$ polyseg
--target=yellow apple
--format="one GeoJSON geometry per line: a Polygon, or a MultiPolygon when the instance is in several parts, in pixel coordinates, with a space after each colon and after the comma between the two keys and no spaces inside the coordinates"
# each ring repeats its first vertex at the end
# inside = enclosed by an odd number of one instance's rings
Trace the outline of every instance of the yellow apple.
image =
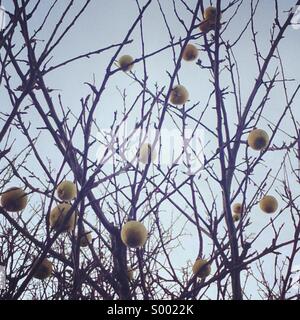
{"type": "Polygon", "coordinates": [[[243,205],[240,203],[235,203],[232,208],[232,211],[235,213],[242,214],[243,210],[243,205]]]}
{"type": "MultiPolygon", "coordinates": [[[[206,20],[210,22],[212,24],[216,24],[217,18],[217,8],[215,7],[210,6],[206,8],[204,12],[204,20],[206,20]]],[[[220,17],[221,19],[221,15],[220,13],[220,17]]]]}
{"type": "Polygon", "coordinates": [[[205,278],[209,276],[211,272],[211,266],[208,262],[207,260],[201,259],[197,259],[194,264],[192,269],[195,276],[196,275],[200,278],[205,278]]]}
{"type": "Polygon", "coordinates": [[[40,265],[35,272],[33,276],[38,279],[41,280],[45,280],[45,279],[50,277],[52,273],[53,267],[52,263],[47,259],[44,259],[40,265]]]}
{"type": "Polygon", "coordinates": [[[177,85],[172,89],[170,97],[170,102],[175,105],[181,105],[185,104],[188,100],[189,96],[189,94],[186,88],[182,85],[177,85]]]}
{"type": "Polygon", "coordinates": [[[145,164],[147,164],[150,162],[156,161],[155,160],[157,156],[157,153],[155,149],[153,149],[151,144],[147,143],[145,143],[140,147],[138,156],[139,160],[140,161],[145,164]]]}
{"type": "Polygon", "coordinates": [[[61,204],[60,204],[51,211],[49,219],[50,225],[52,227],[57,231],[58,230],[62,227],[62,232],[70,231],[74,230],[76,222],[76,214],[74,211],[68,221],[64,221],[68,213],[71,208],[71,205],[67,203],[63,203],[61,204]]]}
{"type": "Polygon", "coordinates": [[[73,182],[67,181],[62,181],[57,188],[57,194],[60,199],[64,201],[70,201],[74,199],[77,195],[77,191],[76,186],[73,182]]]}
{"type": "Polygon", "coordinates": [[[121,234],[121,238],[124,244],[128,247],[132,248],[136,248],[144,246],[148,236],[148,232],[147,230],[141,222],[135,221],[129,221],[122,227],[121,234]]]}
{"type": "Polygon", "coordinates": [[[264,150],[262,149],[266,148],[269,143],[269,137],[267,133],[264,130],[260,129],[255,129],[251,131],[248,137],[248,145],[253,149],[257,151],[264,150]]]}
{"type": "Polygon", "coordinates": [[[193,61],[197,59],[199,53],[197,48],[192,44],[187,44],[187,45],[183,52],[183,60],[188,61],[188,62],[193,61]]]}
{"type": "Polygon", "coordinates": [[[121,69],[125,72],[132,70],[132,69],[134,65],[135,64],[132,64],[134,60],[130,55],[122,55],[124,56],[120,57],[118,62],[121,69]]]}
{"type": "Polygon", "coordinates": [[[269,195],[265,195],[260,201],[260,207],[262,211],[266,213],[271,214],[276,212],[278,208],[278,203],[275,197],[269,195]]]}
{"type": "Polygon", "coordinates": [[[28,200],[27,195],[21,188],[13,187],[8,189],[2,194],[1,199],[1,206],[6,210],[10,212],[17,212],[22,210],[25,209],[28,200]]]}

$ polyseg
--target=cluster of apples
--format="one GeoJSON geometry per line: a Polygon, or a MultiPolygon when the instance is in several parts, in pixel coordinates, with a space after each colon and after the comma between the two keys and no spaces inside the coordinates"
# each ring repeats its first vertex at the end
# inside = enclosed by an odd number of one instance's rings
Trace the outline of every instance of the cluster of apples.
{"type": "MultiPolygon", "coordinates": [[[[64,181],[59,184],[56,190],[58,196],[60,200],[65,201],[51,210],[49,218],[49,223],[53,230],[64,232],[71,232],[75,229],[76,221],[76,212],[73,212],[69,219],[66,219],[67,215],[71,208],[71,204],[69,202],[75,199],[77,195],[76,185],[72,182],[68,181],[64,181]]],[[[1,205],[7,212],[18,212],[23,210],[26,208],[28,201],[28,197],[26,193],[22,188],[13,187],[6,190],[1,197],[1,205]]],[[[35,278],[43,280],[47,278],[51,275],[53,267],[51,262],[47,259],[44,259],[36,271],[34,275],[35,278]]],[[[84,232],[80,237],[80,247],[87,247],[92,241],[92,236],[91,232],[84,232]]]]}
{"type": "MultiPolygon", "coordinates": [[[[62,181],[57,188],[57,194],[61,201],[65,201],[56,207],[50,212],[49,222],[51,227],[55,230],[62,230],[62,232],[71,232],[74,230],[76,223],[76,219],[77,213],[74,211],[70,218],[66,221],[66,217],[72,206],[69,202],[73,200],[77,197],[77,191],[76,186],[73,182],[67,181],[62,181]]],[[[92,234],[89,230],[88,232],[84,232],[80,237],[80,247],[87,247],[92,240],[92,234]]]]}
{"type": "MultiPolygon", "coordinates": [[[[127,247],[132,248],[139,248],[144,246],[147,240],[148,232],[144,225],[140,222],[131,220],[124,224],[121,230],[121,237],[122,241],[127,247]]],[[[211,266],[207,260],[198,258],[194,264],[192,270],[195,275],[200,278],[205,278],[209,276],[211,272],[211,266]]],[[[133,270],[129,268],[128,273],[128,277],[131,281],[133,277],[133,270]]]]}
{"type": "MultiPolygon", "coordinates": [[[[278,208],[278,203],[277,199],[273,196],[269,195],[265,195],[259,202],[260,209],[265,213],[270,214],[272,214],[276,212],[278,208]]],[[[232,214],[234,222],[238,222],[240,220],[241,216],[243,213],[243,205],[240,203],[235,203],[232,208],[232,214]]]]}
{"type": "MultiPolygon", "coordinates": [[[[256,151],[261,151],[265,149],[269,144],[270,139],[267,132],[261,129],[254,128],[249,134],[247,141],[249,147],[256,151]]],[[[268,214],[272,214],[276,212],[278,208],[278,203],[277,199],[273,196],[269,195],[265,195],[260,201],[259,204],[260,208],[263,212],[268,214]]],[[[243,212],[243,207],[241,203],[235,203],[232,208],[232,215],[235,222],[239,221],[243,212]]]]}
{"type": "MultiPolygon", "coordinates": [[[[121,238],[125,245],[131,248],[143,247],[147,239],[148,233],[143,224],[137,221],[128,221],[123,227],[121,231],[121,238]]],[[[269,143],[269,135],[263,130],[259,129],[255,129],[248,135],[248,145],[253,149],[259,151],[267,147],[269,143]]],[[[207,260],[199,258],[196,261],[193,266],[193,274],[200,278],[205,278],[211,274],[211,265],[207,260]]],[[[266,194],[260,201],[260,207],[263,212],[270,214],[276,212],[278,208],[278,203],[275,197],[266,194]]],[[[152,149],[151,144],[144,144],[140,149],[140,161],[145,163],[156,158],[156,153],[152,149]]],[[[243,205],[239,203],[234,204],[232,209],[233,213],[233,219],[235,222],[239,221],[243,212],[243,205]]]]}
{"type": "MultiPolygon", "coordinates": [[[[176,85],[171,91],[170,98],[170,102],[175,105],[184,105],[187,101],[189,97],[189,94],[187,89],[182,85],[176,85]]],[[[188,44],[185,49],[183,53],[183,59],[187,61],[192,61],[196,59],[198,55],[198,51],[196,47],[192,44],[188,44]]],[[[121,69],[125,72],[130,71],[133,67],[134,63],[133,65],[134,59],[129,55],[125,55],[120,58],[118,62],[121,69]]]]}
{"type": "Polygon", "coordinates": [[[72,182],[68,181],[64,181],[59,184],[56,190],[58,198],[64,202],[59,204],[51,210],[49,218],[49,223],[52,228],[57,231],[60,230],[63,232],[71,232],[74,230],[76,223],[76,212],[74,211],[67,221],[66,218],[72,206],[71,207],[70,201],[74,200],[77,196],[77,192],[76,185],[72,182]]]}
{"type": "MultiPolygon", "coordinates": [[[[51,227],[55,230],[60,230],[63,232],[70,232],[74,230],[76,223],[76,211],[71,215],[67,221],[65,221],[71,206],[69,202],[76,198],[77,194],[76,185],[69,181],[63,181],[57,188],[57,196],[64,202],[55,207],[50,213],[49,222],[51,227]]],[[[148,232],[144,225],[138,221],[129,221],[121,228],[121,238],[124,244],[130,248],[136,248],[143,247],[147,240],[148,232]]],[[[27,195],[21,188],[10,188],[1,196],[1,204],[4,209],[11,212],[16,212],[25,209],[28,200],[27,195]]],[[[265,149],[269,142],[268,134],[263,130],[259,129],[255,129],[248,135],[248,145],[253,149],[259,151],[265,149]]],[[[201,32],[206,33],[215,29],[217,23],[221,23],[217,19],[217,8],[210,6],[204,10],[204,19],[199,26],[201,32]]],[[[189,100],[189,91],[182,85],[175,85],[171,91],[170,96],[170,102],[174,105],[183,105],[189,100]]],[[[211,274],[211,265],[207,260],[199,258],[195,262],[192,269],[194,275],[200,278],[205,278],[211,274]]],[[[139,161],[145,164],[155,161],[157,154],[150,143],[145,143],[140,148],[138,154],[139,161]]],[[[260,202],[260,208],[266,213],[275,213],[278,207],[278,202],[274,197],[267,195],[260,202]]],[[[34,276],[39,279],[43,280],[49,277],[52,273],[53,265],[48,259],[44,259],[34,276]]],[[[192,44],[187,44],[182,55],[183,60],[188,62],[195,61],[198,57],[199,53],[197,48],[192,44]]],[[[123,55],[118,62],[121,69],[125,72],[131,71],[134,65],[134,60],[132,56],[128,55],[123,55]]],[[[239,221],[243,212],[243,206],[239,203],[235,203],[232,209],[234,222],[239,221]]],[[[92,236],[91,232],[85,232],[80,238],[80,247],[86,247],[92,242],[92,236]]],[[[128,276],[129,280],[133,280],[133,270],[128,268],[128,276]]]]}
{"type": "MultiPolygon", "coordinates": [[[[205,33],[215,28],[217,21],[217,9],[211,6],[206,8],[204,12],[204,20],[200,24],[200,30],[205,33]]],[[[171,90],[170,101],[173,105],[184,105],[188,101],[189,97],[189,93],[187,89],[182,85],[177,85],[171,90]]],[[[198,50],[193,44],[189,44],[184,48],[182,59],[188,62],[193,61],[197,59],[199,54],[198,50]]]]}
{"type": "MultiPolygon", "coordinates": [[[[188,101],[189,97],[189,93],[187,89],[182,85],[177,85],[172,88],[170,95],[170,103],[176,106],[184,105],[188,101]]],[[[215,28],[217,21],[217,9],[211,6],[206,8],[204,12],[204,19],[200,26],[200,30],[203,32],[207,32],[215,28]]],[[[139,159],[142,163],[146,164],[155,160],[157,155],[151,144],[147,143],[142,145],[139,151],[139,159]]],[[[187,44],[184,50],[182,55],[182,59],[189,62],[195,61],[198,57],[199,53],[195,45],[191,44],[187,44]]],[[[125,72],[131,71],[134,65],[134,60],[132,56],[128,55],[124,55],[119,58],[118,63],[119,67],[125,72]]]]}
{"type": "MultiPolygon", "coordinates": [[[[56,190],[58,196],[60,200],[64,201],[51,210],[49,218],[49,224],[54,230],[64,232],[71,232],[74,230],[76,223],[76,212],[73,212],[71,216],[67,219],[66,219],[71,207],[70,201],[74,200],[77,195],[76,185],[72,182],[68,181],[64,181],[59,184],[56,190]]],[[[148,236],[148,232],[141,222],[135,221],[128,221],[123,227],[121,231],[121,238],[125,245],[131,248],[136,248],[144,246],[148,236]]],[[[25,209],[28,201],[28,197],[24,190],[20,188],[15,187],[7,190],[1,195],[1,206],[6,210],[10,212],[17,212],[25,209]]],[[[53,269],[53,264],[46,258],[41,263],[35,272],[34,277],[41,280],[44,280],[51,276],[53,269]]],[[[92,236],[91,232],[86,232],[80,236],[80,247],[87,247],[92,241],[92,236]]],[[[146,162],[147,158],[146,153],[151,151],[147,148],[146,150],[142,149],[141,160],[142,161],[146,162]]],[[[134,275],[133,269],[128,268],[128,279],[131,281],[134,275]]],[[[35,263],[33,265],[34,268],[35,263]]]]}

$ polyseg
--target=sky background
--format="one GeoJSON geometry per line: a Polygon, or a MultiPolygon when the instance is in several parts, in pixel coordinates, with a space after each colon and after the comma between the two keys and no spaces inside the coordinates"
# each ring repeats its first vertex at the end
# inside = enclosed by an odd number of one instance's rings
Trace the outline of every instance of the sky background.
{"type": "MultiPolygon", "coordinates": [[[[55,65],[80,54],[92,51],[121,42],[138,14],[138,9],[135,0],[94,0],[61,44],[54,51],[50,65],[55,65]]],[[[45,79],[48,87],[60,90],[52,95],[54,103],[58,104],[57,94],[61,93],[63,104],[71,109],[74,114],[79,114],[81,110],[80,99],[91,93],[85,82],[95,82],[98,88],[103,79],[107,65],[115,49],[100,54],[68,65],[47,75],[45,79]]],[[[95,117],[100,128],[107,128],[111,125],[115,110],[122,111],[123,103],[119,90],[126,90],[128,107],[134,100],[140,87],[120,71],[112,77],[108,83],[104,94],[96,110],[95,117]]],[[[202,69],[194,63],[184,63],[179,73],[181,83],[188,88],[190,96],[190,104],[200,101],[199,105],[192,114],[197,117],[204,107],[213,88],[209,71],[202,69]]],[[[251,91],[258,72],[250,30],[248,30],[234,49],[241,76],[242,107],[244,106],[251,91]]],[[[170,39],[157,2],[153,1],[143,18],[145,48],[146,54],[169,44],[170,39]]],[[[300,66],[299,62],[300,42],[300,31],[289,27],[284,38],[279,47],[287,78],[297,80],[289,83],[289,94],[299,83],[300,66]]],[[[172,59],[172,50],[169,49],[147,60],[148,86],[155,91],[155,86],[167,86],[169,80],[167,71],[172,72],[174,65],[172,59]]],[[[258,32],[257,37],[260,51],[264,57],[270,48],[270,31],[274,17],[274,0],[261,0],[255,19],[255,26],[258,32]]],[[[260,121],[260,126],[266,128],[270,122],[276,122],[285,106],[284,92],[280,84],[272,93],[264,112],[265,121],[260,121]]],[[[244,1],[239,12],[222,36],[224,41],[234,42],[250,15],[250,1],[244,1]]],[[[178,267],[185,265],[188,258],[192,261],[196,258],[198,251],[194,238],[195,230],[187,230],[192,235],[185,237],[180,254],[173,257],[178,267]]],[[[185,35],[185,30],[174,15],[172,0],[162,0],[161,4],[176,41],[185,35]]],[[[47,134],[43,131],[38,147],[45,158],[50,158],[53,168],[59,168],[61,160],[54,145],[47,134]]],[[[140,29],[136,28],[131,37],[134,41],[122,49],[122,54],[129,54],[137,58],[141,57],[140,29]]],[[[45,39],[56,23],[59,15],[65,7],[66,1],[61,0],[55,9],[50,20],[38,37],[41,40],[45,39]]],[[[254,234],[269,221],[270,217],[261,214],[258,208],[252,214],[252,224],[248,232],[254,234]]],[[[266,166],[258,168],[256,174],[262,177],[271,164],[275,171],[280,165],[282,159],[271,154],[264,156],[266,166]]],[[[49,5],[48,1],[42,1],[39,11],[30,23],[31,33],[38,27],[49,5]]],[[[24,118],[32,123],[31,134],[38,134],[41,121],[37,113],[32,109],[24,118]]],[[[232,129],[235,130],[236,116],[232,98],[228,97],[225,102],[232,129]]],[[[278,1],[281,21],[286,17],[285,11],[293,7],[295,0],[278,1]]],[[[0,91],[0,111],[5,112],[11,110],[5,91],[1,86],[0,91]]],[[[216,117],[212,110],[204,115],[204,123],[214,131],[216,125],[216,117]]],[[[182,19],[189,25],[192,16],[180,3],[175,0],[182,19]]],[[[201,50],[199,57],[208,66],[207,54],[203,51],[203,38],[192,41],[201,50]]],[[[23,137],[11,135],[11,139],[17,138],[12,150],[17,152],[24,143],[23,137]]],[[[216,149],[216,142],[206,133],[203,140],[210,142],[208,154],[216,149]]],[[[282,126],[282,130],[293,135],[290,118],[286,118],[282,126]]],[[[266,233],[257,244],[257,249],[263,249],[271,238],[266,233]]],[[[141,114],[137,107],[128,122],[130,128],[141,114]]],[[[280,145],[284,141],[289,141],[288,136],[284,133],[277,135],[274,142],[280,145]]],[[[229,73],[221,73],[221,87],[226,87],[229,80],[229,73]]],[[[174,123],[169,114],[164,125],[166,129],[174,130],[174,123]]],[[[143,72],[142,64],[138,64],[133,67],[137,76],[142,78],[143,72]]],[[[14,88],[20,85],[20,79],[12,72],[12,83],[14,88]]],[[[84,1],[76,0],[72,12],[76,13],[84,1]]],[[[11,0],[5,0],[1,2],[7,10],[12,10],[11,0]]],[[[207,185],[199,182],[205,196],[210,195],[207,185]]],[[[290,239],[288,223],[284,230],[283,238],[290,239]]],[[[233,12],[229,10],[223,16],[222,20],[226,22],[233,12]]],[[[38,174],[39,170],[34,163],[27,163],[29,167],[38,174]]],[[[268,71],[270,75],[278,65],[273,63],[268,71]]],[[[187,1],[191,8],[195,8],[196,0],[187,1]]],[[[278,217],[278,225],[285,222],[285,217],[278,217]]],[[[43,47],[44,43],[41,41],[37,49],[37,54],[43,47]]],[[[16,39],[16,50],[23,44],[16,39]]],[[[230,1],[222,1],[223,9],[230,1]]],[[[164,207],[166,211],[170,210],[174,213],[174,208],[164,207]]],[[[297,97],[294,104],[299,106],[299,97],[297,97]]],[[[78,137],[77,146],[81,145],[81,137],[78,137]]],[[[276,194],[276,184],[271,193],[276,194]]],[[[147,1],[139,1],[142,6],[147,1]]],[[[254,288],[252,295],[257,296],[254,288]]],[[[208,6],[210,1],[203,1],[208,6]]],[[[294,106],[295,114],[299,111],[294,106]]],[[[180,48],[176,47],[177,55],[180,48]]],[[[300,256],[297,262],[300,266],[300,256]]],[[[218,201],[222,200],[219,194],[218,201]]]]}

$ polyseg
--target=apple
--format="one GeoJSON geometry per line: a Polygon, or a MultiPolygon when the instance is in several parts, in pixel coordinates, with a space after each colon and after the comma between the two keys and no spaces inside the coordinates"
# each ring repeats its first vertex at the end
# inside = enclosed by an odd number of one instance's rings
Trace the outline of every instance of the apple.
{"type": "Polygon", "coordinates": [[[269,143],[269,137],[267,133],[264,130],[260,129],[255,129],[251,131],[248,137],[248,144],[253,150],[260,151],[266,148],[269,143]]]}
{"type": "Polygon", "coordinates": [[[183,60],[187,61],[188,62],[196,60],[199,54],[198,49],[192,44],[187,44],[183,52],[183,60]]]}
{"type": "Polygon", "coordinates": [[[2,194],[1,199],[1,206],[6,210],[10,212],[17,212],[22,210],[25,209],[28,200],[27,195],[21,188],[13,187],[8,189],[2,194]]]}
{"type": "Polygon", "coordinates": [[[259,204],[262,211],[268,214],[271,214],[276,212],[278,208],[278,203],[275,197],[269,195],[265,195],[260,201],[259,204]]]}
{"type": "Polygon", "coordinates": [[[235,213],[242,214],[243,210],[243,205],[240,203],[235,203],[232,208],[232,211],[235,213]]]}
{"type": "Polygon", "coordinates": [[[209,276],[211,272],[211,266],[208,262],[207,260],[201,259],[200,258],[196,260],[193,266],[192,270],[194,274],[195,275],[200,278],[205,278],[209,276]]]}
{"type": "Polygon", "coordinates": [[[54,228],[54,230],[58,231],[61,227],[62,228],[62,232],[70,231],[74,230],[76,222],[76,214],[74,211],[68,221],[64,221],[68,213],[71,208],[71,205],[67,203],[62,203],[55,207],[50,213],[49,222],[50,222],[50,226],[54,228]]]}
{"type": "Polygon", "coordinates": [[[132,64],[134,60],[130,55],[124,55],[120,57],[118,62],[121,69],[125,72],[132,70],[132,69],[134,65],[135,64],[132,64]]]}
{"type": "Polygon", "coordinates": [[[141,222],[137,221],[129,221],[122,227],[121,232],[121,238],[124,244],[128,247],[132,248],[136,248],[144,246],[148,236],[148,232],[147,230],[141,222]]]}
{"type": "Polygon", "coordinates": [[[188,100],[189,96],[189,94],[186,88],[182,85],[177,85],[172,89],[170,97],[170,102],[175,105],[181,105],[185,104],[188,100]]]}
{"type": "MultiPolygon", "coordinates": [[[[217,20],[217,8],[212,6],[207,7],[204,11],[204,15],[203,13],[204,19],[204,20],[208,21],[212,24],[216,24],[217,20]]],[[[221,15],[220,13],[220,17],[221,19],[221,15]]]]}
{"type": "Polygon", "coordinates": [[[33,276],[33,277],[38,279],[40,280],[44,280],[50,277],[52,273],[53,267],[52,263],[47,259],[44,259],[40,265],[35,272],[33,276]]]}
{"type": "Polygon", "coordinates": [[[147,163],[152,162],[157,158],[157,153],[155,149],[153,149],[151,144],[147,143],[145,143],[140,147],[138,157],[139,161],[140,161],[145,164],[149,164],[147,163]]]}
{"type": "Polygon", "coordinates": [[[73,182],[67,181],[62,181],[57,188],[57,194],[60,199],[64,201],[70,201],[74,199],[77,195],[77,191],[76,186],[73,182]]]}

